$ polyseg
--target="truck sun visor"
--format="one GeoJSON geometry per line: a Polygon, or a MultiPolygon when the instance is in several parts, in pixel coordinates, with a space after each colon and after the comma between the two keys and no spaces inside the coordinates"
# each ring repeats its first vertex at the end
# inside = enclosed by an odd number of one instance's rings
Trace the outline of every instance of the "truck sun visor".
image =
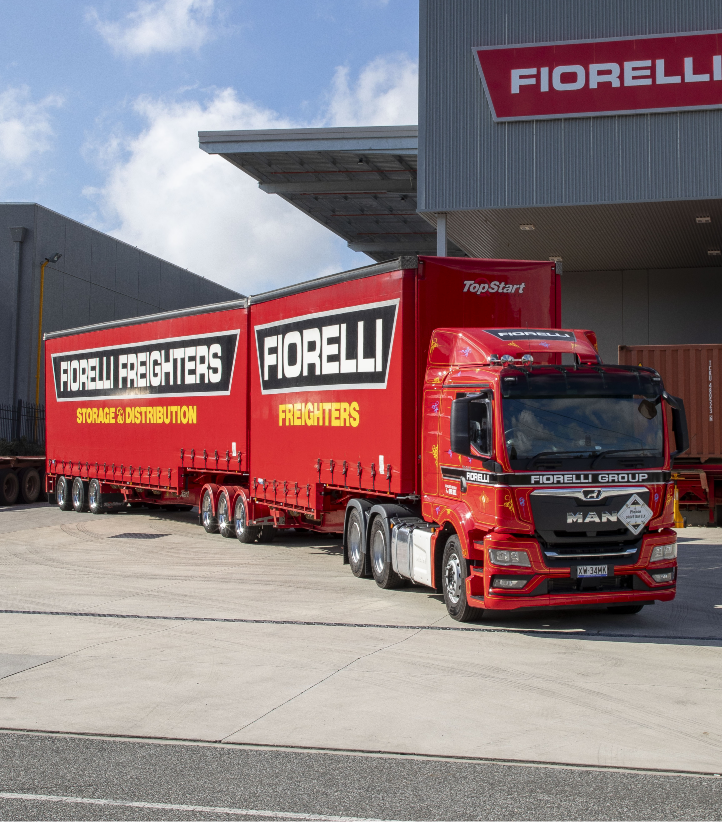
{"type": "Polygon", "coordinates": [[[664,389],[659,375],[651,369],[632,367],[604,366],[535,366],[531,368],[508,368],[503,371],[501,377],[502,394],[505,398],[582,396],[589,397],[609,397],[640,396],[653,401],[660,397],[664,389]]]}

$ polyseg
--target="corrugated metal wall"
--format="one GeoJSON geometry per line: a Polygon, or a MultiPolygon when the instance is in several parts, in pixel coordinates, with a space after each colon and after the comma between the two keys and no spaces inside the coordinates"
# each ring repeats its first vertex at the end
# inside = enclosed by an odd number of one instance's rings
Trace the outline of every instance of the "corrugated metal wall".
{"type": "Polygon", "coordinates": [[[471,51],[473,46],[544,42],[722,29],[722,2],[718,0],[494,0],[420,0],[419,211],[438,211],[543,205],[629,202],[650,200],[722,197],[722,162],[710,164],[709,157],[722,157],[722,110],[494,124],[471,51]]]}
{"type": "Polygon", "coordinates": [[[628,365],[642,365],[652,367],[661,374],[666,389],[671,395],[681,397],[684,402],[690,436],[690,448],[681,459],[698,458],[703,462],[710,458],[722,458],[722,418],[720,414],[720,379],[722,375],[722,345],[704,346],[653,346],[619,347],[619,362],[628,365]]]}

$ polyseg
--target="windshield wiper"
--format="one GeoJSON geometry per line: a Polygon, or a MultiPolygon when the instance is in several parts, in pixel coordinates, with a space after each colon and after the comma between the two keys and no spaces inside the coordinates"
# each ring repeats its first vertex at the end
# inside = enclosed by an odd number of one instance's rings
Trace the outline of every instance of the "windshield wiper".
{"type": "MultiPolygon", "coordinates": [[[[648,451],[652,451],[652,449],[646,448],[637,448],[633,449],[610,449],[602,451],[596,454],[589,467],[593,468],[598,460],[603,457],[614,454],[631,453],[638,453],[648,451]]],[[[642,453],[643,457],[647,454],[642,453]]]]}
{"type": "Polygon", "coordinates": [[[533,467],[538,459],[543,457],[558,456],[567,456],[577,454],[589,454],[588,449],[574,449],[576,450],[562,451],[551,451],[541,452],[535,455],[528,464],[529,468],[533,467]]]}

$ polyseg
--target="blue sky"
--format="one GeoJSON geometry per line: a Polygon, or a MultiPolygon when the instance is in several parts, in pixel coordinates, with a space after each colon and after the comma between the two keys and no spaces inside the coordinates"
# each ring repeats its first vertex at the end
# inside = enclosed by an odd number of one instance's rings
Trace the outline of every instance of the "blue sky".
{"type": "Polygon", "coordinates": [[[418,42],[418,0],[103,0],[88,3],[54,0],[3,0],[4,24],[0,29],[0,197],[5,201],[36,201],[204,275],[248,292],[363,263],[369,258],[349,252],[341,241],[274,197],[258,192],[254,184],[219,158],[206,157],[197,147],[195,132],[204,129],[416,123],[416,69],[418,42]]]}

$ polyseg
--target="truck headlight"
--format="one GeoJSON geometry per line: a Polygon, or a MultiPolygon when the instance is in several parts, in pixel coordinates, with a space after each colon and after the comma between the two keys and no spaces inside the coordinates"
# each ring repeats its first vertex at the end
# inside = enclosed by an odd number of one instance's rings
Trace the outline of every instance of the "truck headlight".
{"type": "Polygon", "coordinates": [[[494,549],[489,549],[489,554],[490,560],[493,564],[503,566],[511,566],[532,567],[529,556],[526,551],[517,551],[494,549]]]}
{"type": "Polygon", "coordinates": [[[673,544],[655,546],[650,559],[650,563],[673,559],[677,558],[677,544],[675,540],[673,544]]]}

